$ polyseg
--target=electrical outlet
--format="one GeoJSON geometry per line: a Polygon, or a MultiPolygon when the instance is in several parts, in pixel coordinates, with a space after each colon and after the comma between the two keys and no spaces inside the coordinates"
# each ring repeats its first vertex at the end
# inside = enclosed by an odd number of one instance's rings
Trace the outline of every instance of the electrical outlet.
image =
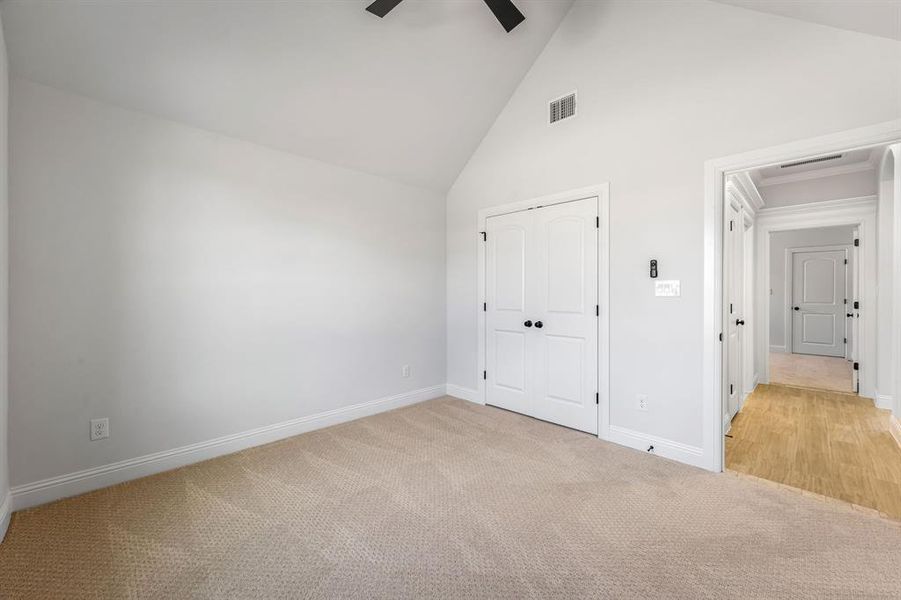
{"type": "Polygon", "coordinates": [[[90,421],[91,429],[90,440],[94,441],[107,438],[109,437],[109,418],[102,418],[100,419],[93,419],[90,421]]]}
{"type": "Polygon", "coordinates": [[[638,394],[636,400],[636,409],[640,411],[644,411],[644,412],[648,411],[648,396],[643,394],[638,394]]]}
{"type": "Polygon", "coordinates": [[[410,377],[411,372],[410,365],[403,365],[402,370],[402,377],[406,378],[410,377]]]}

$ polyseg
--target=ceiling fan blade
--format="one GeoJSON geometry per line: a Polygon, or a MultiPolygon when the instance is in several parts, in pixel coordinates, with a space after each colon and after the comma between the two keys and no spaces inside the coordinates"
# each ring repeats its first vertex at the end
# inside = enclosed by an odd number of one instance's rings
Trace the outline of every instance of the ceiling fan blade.
{"type": "Polygon", "coordinates": [[[494,14],[507,33],[511,31],[525,19],[524,15],[516,7],[511,0],[484,0],[486,4],[494,14]]]}
{"type": "Polygon", "coordinates": [[[376,0],[366,7],[367,11],[381,18],[385,17],[388,13],[398,5],[403,0],[376,0]]]}

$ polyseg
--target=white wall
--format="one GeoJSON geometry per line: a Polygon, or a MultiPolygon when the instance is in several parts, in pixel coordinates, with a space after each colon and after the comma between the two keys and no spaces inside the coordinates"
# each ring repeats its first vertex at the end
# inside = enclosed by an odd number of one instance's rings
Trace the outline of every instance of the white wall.
{"type": "Polygon", "coordinates": [[[708,2],[579,2],[574,6],[459,177],[448,196],[448,383],[474,388],[478,385],[477,344],[477,210],[604,181],[611,182],[611,423],[615,426],[696,447],[702,446],[702,321],[704,160],[901,117],[901,74],[897,68],[901,47],[897,42],[708,2]],[[547,100],[578,88],[579,116],[554,126],[547,126],[547,100]],[[655,298],[646,267],[650,257],[660,260],[660,278],[682,280],[681,299],[655,298]],[[649,395],[650,411],[635,409],[637,393],[649,395]]]}
{"type": "Polygon", "coordinates": [[[291,155],[14,79],[11,104],[11,473],[13,486],[425,387],[445,383],[445,209],[442,195],[291,155]],[[110,417],[111,438],[101,442],[89,442],[89,418],[110,417]],[[402,364],[411,365],[412,377],[401,378],[402,364]]]}
{"type": "Polygon", "coordinates": [[[2,23],[0,23],[0,542],[6,532],[11,504],[8,499],[9,485],[8,452],[8,297],[9,291],[8,260],[8,165],[8,116],[9,84],[7,55],[2,23]]]}
{"type": "Polygon", "coordinates": [[[874,169],[854,172],[807,180],[762,186],[757,187],[765,202],[767,208],[787,206],[824,201],[845,199],[875,195],[877,191],[877,173],[874,169]]]}
{"type": "MultiPolygon", "coordinates": [[[[771,234],[770,249],[770,346],[773,350],[791,352],[791,348],[787,347],[786,330],[786,307],[791,303],[791,288],[786,286],[786,249],[795,248],[842,245],[850,249],[853,242],[854,226],[839,226],[775,232],[771,234]]],[[[849,282],[852,275],[849,270],[849,282]]]]}

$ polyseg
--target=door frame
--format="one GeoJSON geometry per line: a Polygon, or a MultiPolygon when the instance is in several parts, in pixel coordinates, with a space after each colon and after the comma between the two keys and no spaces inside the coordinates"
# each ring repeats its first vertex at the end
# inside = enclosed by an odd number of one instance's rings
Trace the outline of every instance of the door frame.
{"type": "Polygon", "coordinates": [[[901,118],[891,121],[708,160],[704,164],[703,269],[703,304],[702,409],[702,450],[701,465],[708,470],[722,472],[724,465],[724,447],[722,411],[725,375],[723,367],[726,356],[725,345],[718,338],[723,329],[723,221],[726,174],[782,163],[801,156],[812,157],[901,141],[901,118]]]}
{"type": "MultiPolygon", "coordinates": [[[[810,252],[845,251],[845,280],[844,293],[847,297],[850,251],[850,244],[845,245],[833,245],[802,247],[793,247],[785,249],[784,289],[787,297],[791,296],[791,302],[785,302],[783,309],[785,340],[785,347],[786,353],[793,353],[793,321],[792,306],[794,302],[793,294],[794,272],[793,254],[797,253],[810,252]]],[[[848,336],[847,328],[848,324],[847,318],[843,319],[846,340],[848,336]]],[[[843,357],[848,360],[848,346],[845,342],[843,357]]],[[[850,303],[854,300],[850,298],[846,298],[850,303]]]]}
{"type": "MultiPolygon", "coordinates": [[[[877,203],[875,196],[822,202],[761,210],[758,214],[757,262],[759,320],[757,331],[759,342],[756,353],[760,371],[760,383],[770,383],[770,366],[769,361],[770,339],[769,323],[772,318],[768,294],[771,287],[770,269],[771,251],[771,233],[837,226],[852,226],[858,228],[860,241],[857,270],[855,276],[860,278],[859,297],[861,308],[858,331],[859,362],[863,368],[858,372],[860,384],[860,396],[872,397],[875,392],[876,342],[876,314],[874,309],[876,301],[876,211],[877,203]]],[[[786,351],[790,351],[790,333],[786,332],[786,351]]],[[[783,320],[787,310],[783,306],[783,320]]],[[[786,328],[791,324],[788,318],[786,328]]]]}
{"type": "Polygon", "coordinates": [[[478,211],[478,236],[477,240],[478,272],[478,301],[477,305],[478,341],[477,401],[484,406],[487,402],[487,387],[482,373],[486,370],[487,342],[486,314],[483,308],[486,299],[487,277],[487,254],[484,236],[488,218],[505,214],[596,197],[598,201],[598,294],[599,314],[597,319],[598,361],[598,437],[607,441],[610,437],[610,416],[609,321],[610,317],[609,286],[609,182],[525,200],[485,208],[478,211]]]}

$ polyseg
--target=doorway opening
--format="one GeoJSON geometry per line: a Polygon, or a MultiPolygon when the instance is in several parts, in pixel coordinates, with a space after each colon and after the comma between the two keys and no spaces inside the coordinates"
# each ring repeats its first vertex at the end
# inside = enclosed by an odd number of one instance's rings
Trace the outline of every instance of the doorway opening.
{"type": "Polygon", "coordinates": [[[899,339],[896,331],[901,325],[897,272],[899,257],[898,197],[893,194],[901,185],[895,166],[901,144],[891,142],[785,157],[781,161],[724,173],[722,224],[722,311],[723,351],[722,428],[725,468],[871,508],[901,520],[901,447],[889,435],[897,421],[899,339]]]}

